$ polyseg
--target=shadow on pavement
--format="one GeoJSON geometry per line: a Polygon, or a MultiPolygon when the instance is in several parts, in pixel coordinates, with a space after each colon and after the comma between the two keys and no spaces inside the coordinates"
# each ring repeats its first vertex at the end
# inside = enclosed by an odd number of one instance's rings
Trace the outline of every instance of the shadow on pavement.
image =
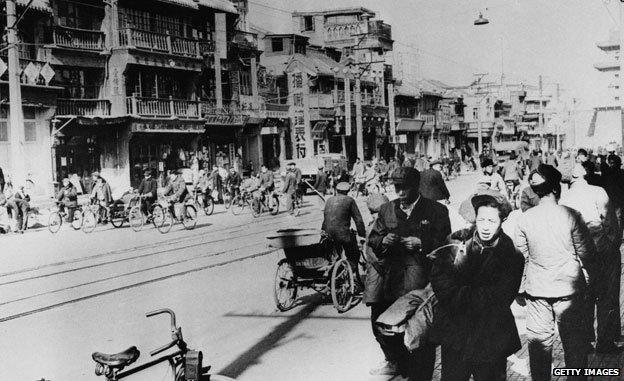
{"type": "MultiPolygon", "coordinates": [[[[246,369],[258,363],[258,359],[264,354],[285,343],[280,341],[301,322],[314,312],[319,305],[320,297],[311,297],[311,303],[307,305],[293,315],[288,316],[284,316],[287,320],[277,326],[268,334],[233,361],[218,372],[225,376],[236,378],[240,376],[246,369]]],[[[258,317],[281,317],[278,315],[273,315],[261,316],[258,317]]],[[[241,315],[244,317],[250,317],[258,315],[241,315]]],[[[242,316],[240,315],[228,315],[225,316],[242,316]]]]}

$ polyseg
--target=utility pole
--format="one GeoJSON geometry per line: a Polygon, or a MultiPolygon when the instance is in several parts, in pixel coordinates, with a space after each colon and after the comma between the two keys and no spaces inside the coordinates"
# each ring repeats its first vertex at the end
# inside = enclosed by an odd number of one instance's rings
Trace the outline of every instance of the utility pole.
{"type": "Polygon", "coordinates": [[[576,110],[577,98],[573,98],[572,115],[571,120],[571,124],[572,128],[571,129],[571,137],[570,135],[571,146],[574,147],[576,146],[576,110]]]}
{"type": "MultiPolygon", "coordinates": [[[[394,90],[393,83],[391,82],[387,84],[388,100],[389,125],[390,136],[393,138],[391,139],[396,139],[396,120],[395,113],[394,94],[394,90]]],[[[395,156],[396,156],[398,144],[393,142],[393,146],[395,149],[395,156]]]]}
{"type": "Polygon", "coordinates": [[[349,74],[345,72],[344,83],[344,91],[345,113],[345,134],[342,138],[342,144],[343,152],[346,159],[348,156],[346,141],[346,136],[351,136],[352,132],[352,122],[351,115],[352,117],[351,108],[351,89],[350,91],[351,84],[349,74]]]}
{"type": "Polygon", "coordinates": [[[619,5],[619,18],[620,16],[619,35],[620,40],[619,44],[619,96],[621,127],[622,142],[621,143],[624,147],[624,1],[620,0],[619,5]]]}
{"type": "Polygon", "coordinates": [[[23,153],[23,140],[24,129],[20,80],[20,71],[18,47],[16,5],[15,0],[6,0],[7,28],[8,56],[9,96],[10,109],[9,130],[11,160],[11,178],[15,187],[26,179],[25,159],[23,153]]]}
{"type": "Polygon", "coordinates": [[[359,75],[356,75],[355,82],[355,89],[354,93],[355,97],[356,117],[356,147],[357,157],[364,161],[363,129],[362,116],[361,93],[361,80],[359,75]]]}
{"type": "Polygon", "coordinates": [[[542,75],[539,75],[539,107],[538,122],[538,126],[540,133],[540,150],[542,150],[542,155],[543,157],[543,152],[542,148],[544,147],[544,131],[543,108],[543,104],[542,100],[543,90],[543,84],[542,75]]]}

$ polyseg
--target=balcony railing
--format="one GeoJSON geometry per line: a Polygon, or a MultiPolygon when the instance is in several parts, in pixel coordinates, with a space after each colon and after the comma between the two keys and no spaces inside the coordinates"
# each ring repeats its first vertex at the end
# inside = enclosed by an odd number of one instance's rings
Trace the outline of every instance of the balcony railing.
{"type": "Polygon", "coordinates": [[[202,110],[202,102],[194,100],[190,100],[169,98],[155,98],[141,97],[134,95],[127,98],[126,103],[128,114],[135,115],[153,117],[169,117],[192,118],[200,118],[202,110]]]}
{"type": "Polygon", "coordinates": [[[57,101],[57,115],[87,116],[110,116],[110,101],[103,99],[75,99],[59,98],[57,101]]]}
{"type": "Polygon", "coordinates": [[[52,41],[54,45],[78,49],[98,51],[104,49],[105,34],[100,31],[80,29],[61,26],[54,26],[52,30],[52,41]]]}
{"type": "Polygon", "coordinates": [[[233,36],[232,43],[244,48],[258,50],[258,38],[257,34],[236,30],[233,36]]]}
{"type": "Polygon", "coordinates": [[[120,44],[123,46],[134,47],[139,49],[148,50],[156,52],[165,53],[181,56],[194,57],[201,57],[203,54],[214,51],[214,42],[206,40],[201,41],[196,39],[176,36],[166,33],[165,34],[146,31],[130,28],[125,28],[120,31],[120,44]]]}

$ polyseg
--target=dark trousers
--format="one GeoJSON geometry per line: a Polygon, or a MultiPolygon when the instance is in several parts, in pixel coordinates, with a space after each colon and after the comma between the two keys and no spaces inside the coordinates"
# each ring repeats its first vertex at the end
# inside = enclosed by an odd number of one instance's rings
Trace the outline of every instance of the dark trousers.
{"type": "Polygon", "coordinates": [[[26,200],[16,199],[7,203],[7,210],[10,211],[12,218],[16,219],[17,225],[17,229],[22,231],[27,229],[28,221],[28,216],[29,204],[26,200]]]}
{"type": "Polygon", "coordinates": [[[607,252],[598,254],[599,262],[599,276],[596,280],[595,294],[596,300],[597,338],[597,344],[600,345],[608,344],[619,340],[621,328],[620,313],[620,282],[621,274],[620,241],[618,240],[616,244],[609,248],[607,252]]]}
{"type": "Polygon", "coordinates": [[[146,198],[142,200],[141,205],[141,209],[144,215],[149,216],[151,212],[151,208],[155,200],[156,199],[150,198],[146,198]]]}
{"type": "Polygon", "coordinates": [[[474,381],[504,381],[506,378],[506,358],[504,357],[497,359],[490,359],[493,361],[481,363],[461,361],[461,352],[455,350],[447,346],[443,345],[441,349],[441,356],[442,374],[441,381],[469,381],[472,374],[474,381]]]}
{"type": "Polygon", "coordinates": [[[384,302],[371,304],[371,320],[373,333],[381,348],[387,360],[396,363],[402,376],[407,377],[411,381],[428,381],[432,379],[434,369],[436,353],[436,345],[429,343],[425,344],[419,348],[411,352],[408,351],[404,344],[403,335],[386,336],[376,327],[375,322],[380,315],[393,303],[389,302],[384,302]]]}

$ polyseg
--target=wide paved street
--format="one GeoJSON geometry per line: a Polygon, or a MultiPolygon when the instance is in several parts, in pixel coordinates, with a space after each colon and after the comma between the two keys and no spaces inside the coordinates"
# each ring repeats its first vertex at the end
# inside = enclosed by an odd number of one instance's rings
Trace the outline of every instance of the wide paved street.
{"type": "MultiPolygon", "coordinates": [[[[177,224],[168,235],[162,235],[150,226],[137,233],[128,228],[99,227],[92,235],[65,229],[55,236],[42,230],[1,237],[3,263],[0,276],[0,351],[3,355],[0,380],[96,380],[91,352],[116,352],[135,344],[141,351],[140,363],[149,361],[149,352],[170,340],[169,321],[165,316],[146,319],[145,312],[164,307],[174,309],[188,345],[203,351],[204,361],[220,373],[242,380],[386,380],[368,375],[368,370],[382,359],[370,332],[369,309],[361,305],[344,314],[338,314],[331,306],[316,295],[300,296],[299,306],[286,313],[277,311],[272,297],[275,266],[284,253],[269,250],[264,237],[279,229],[293,227],[319,227],[322,219],[319,205],[310,196],[300,217],[295,218],[283,213],[275,217],[266,215],[256,219],[248,212],[236,217],[218,205],[213,216],[202,216],[195,231],[185,231],[177,224]]],[[[471,174],[450,182],[452,219],[456,228],[461,222],[453,211],[474,187],[475,175],[471,174]]],[[[517,379],[526,379],[526,345],[519,354],[510,358],[510,375],[517,379]]],[[[168,380],[167,367],[160,366],[134,376],[130,380],[168,380]]],[[[522,311],[517,307],[518,325],[524,334],[522,311]]],[[[370,220],[364,204],[360,204],[366,220],[370,220]]],[[[622,358],[614,358],[612,364],[622,366],[622,358]]]]}

